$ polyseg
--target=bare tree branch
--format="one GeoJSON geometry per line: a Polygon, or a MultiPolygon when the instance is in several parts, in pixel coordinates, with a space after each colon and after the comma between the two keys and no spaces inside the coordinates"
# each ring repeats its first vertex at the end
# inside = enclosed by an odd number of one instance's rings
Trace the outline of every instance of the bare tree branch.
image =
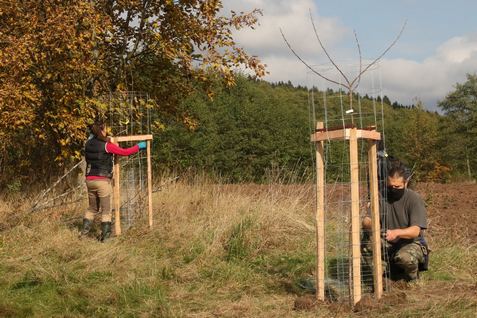
{"type": "MultiPolygon", "coordinates": [[[[281,28],[280,27],[280,32],[286,44],[291,51],[307,68],[320,77],[330,82],[346,88],[348,91],[350,109],[353,109],[353,90],[359,86],[362,75],[381,59],[397,42],[400,38],[404,30],[407,23],[407,19],[404,23],[399,33],[394,40],[379,56],[363,69],[362,54],[360,44],[355,30],[353,30],[359,54],[359,73],[351,82],[338,65],[337,65],[324,46],[320,38],[316,27],[314,21],[312,13],[310,8],[310,18],[317,41],[329,60],[345,81],[347,85],[340,83],[325,76],[314,69],[297,54],[286,38],[281,28]]],[[[353,123],[353,118],[351,115],[351,119],[353,123]]]]}
{"type": "Polygon", "coordinates": [[[354,30],[353,30],[359,54],[359,68],[358,81],[355,87],[351,89],[355,90],[359,85],[361,79],[362,69],[362,55],[359,41],[357,35],[356,31],[354,30]]]}
{"type": "Polygon", "coordinates": [[[348,86],[326,77],[314,69],[305,61],[299,56],[291,46],[287,40],[281,28],[280,27],[280,32],[284,40],[288,47],[295,56],[309,69],[314,73],[320,77],[328,81],[343,87],[348,88],[348,86]]]}
{"type": "Polygon", "coordinates": [[[403,25],[399,33],[391,44],[384,50],[380,56],[379,56],[363,70],[358,75],[353,81],[352,80],[351,87],[352,87],[356,81],[356,80],[360,78],[362,74],[364,74],[369,68],[375,64],[392,48],[397,42],[401,36],[406,26],[407,22],[407,19],[403,24],[403,25]]]}
{"type": "Polygon", "coordinates": [[[348,88],[352,86],[351,85],[349,80],[347,77],[338,66],[331,57],[324,46],[318,34],[314,21],[312,14],[311,9],[309,9],[311,24],[312,22],[313,29],[316,37],[321,47],[328,58],[329,60],[333,65],[339,72],[342,76],[348,85],[349,86],[344,86],[348,88]]]}
{"type": "Polygon", "coordinates": [[[37,199],[33,204],[31,208],[32,211],[46,195],[47,194],[66,177],[75,169],[84,162],[84,159],[83,159],[76,164],[70,169],[61,177],[49,188],[44,191],[37,199]]]}

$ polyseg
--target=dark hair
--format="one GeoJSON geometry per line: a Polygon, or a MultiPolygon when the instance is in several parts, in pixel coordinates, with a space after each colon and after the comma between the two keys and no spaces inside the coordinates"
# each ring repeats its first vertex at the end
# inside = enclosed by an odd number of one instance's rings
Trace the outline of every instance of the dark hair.
{"type": "Polygon", "coordinates": [[[95,120],[93,124],[91,124],[89,128],[90,128],[92,135],[93,133],[96,137],[100,137],[100,134],[103,129],[104,131],[105,126],[105,122],[102,120],[95,120]]]}
{"type": "Polygon", "coordinates": [[[388,177],[402,177],[407,181],[409,180],[412,174],[409,168],[399,160],[394,160],[390,162],[390,165],[388,171],[388,177]]]}

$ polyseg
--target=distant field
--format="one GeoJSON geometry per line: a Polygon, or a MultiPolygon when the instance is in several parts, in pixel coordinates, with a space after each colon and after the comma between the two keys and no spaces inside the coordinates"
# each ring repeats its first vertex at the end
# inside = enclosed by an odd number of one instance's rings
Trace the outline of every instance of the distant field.
{"type": "Polygon", "coordinates": [[[311,278],[314,268],[313,190],[311,186],[259,185],[220,185],[202,181],[170,184],[154,196],[155,226],[152,231],[140,224],[108,243],[100,244],[94,238],[78,239],[78,229],[86,202],[80,206],[44,211],[31,215],[25,213],[26,205],[17,200],[0,202],[0,317],[315,317],[475,317],[477,310],[477,219],[475,215],[477,184],[418,184],[417,189],[426,200],[430,223],[428,234],[432,250],[430,270],[424,273],[419,283],[394,287],[381,302],[361,306],[353,311],[345,306],[325,304],[305,310],[294,310],[295,299],[308,296],[296,283],[305,278],[311,278]]]}

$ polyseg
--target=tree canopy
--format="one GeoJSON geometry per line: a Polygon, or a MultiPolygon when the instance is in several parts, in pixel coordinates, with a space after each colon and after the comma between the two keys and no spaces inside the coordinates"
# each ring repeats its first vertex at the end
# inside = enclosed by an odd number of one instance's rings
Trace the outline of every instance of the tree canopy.
{"type": "Polygon", "coordinates": [[[447,95],[443,100],[438,103],[446,115],[446,119],[443,123],[443,132],[446,136],[446,142],[442,144],[442,149],[447,161],[452,162],[452,165],[458,170],[463,171],[471,178],[477,169],[477,74],[467,74],[467,80],[463,83],[457,83],[454,90],[447,95]]]}
{"type": "Polygon", "coordinates": [[[113,92],[132,90],[147,92],[156,102],[160,111],[174,114],[181,98],[191,91],[192,83],[196,83],[211,95],[210,82],[219,77],[227,86],[234,83],[233,69],[240,67],[250,68],[256,76],[264,76],[265,66],[254,56],[248,54],[233,41],[232,30],[254,26],[261,11],[255,10],[249,13],[231,13],[227,16],[223,15],[221,1],[199,0],[161,0],[157,1],[141,0],[112,1],[106,0],[34,0],[30,1],[14,0],[0,2],[0,110],[2,114],[0,125],[0,165],[4,178],[9,174],[6,167],[16,163],[17,173],[45,175],[53,161],[60,163],[79,157],[84,140],[86,123],[105,107],[101,97],[113,92]]]}

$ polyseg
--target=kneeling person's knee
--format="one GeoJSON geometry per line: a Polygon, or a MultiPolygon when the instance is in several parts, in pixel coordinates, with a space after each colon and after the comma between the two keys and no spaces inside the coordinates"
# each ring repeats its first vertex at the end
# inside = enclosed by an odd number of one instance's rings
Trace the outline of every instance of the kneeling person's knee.
{"type": "Polygon", "coordinates": [[[407,271],[407,270],[412,271],[418,268],[418,262],[416,258],[411,254],[405,252],[399,254],[394,257],[394,263],[403,269],[407,271]]]}
{"type": "Polygon", "coordinates": [[[412,272],[417,271],[419,263],[423,260],[422,250],[420,246],[416,243],[412,243],[403,247],[395,254],[394,259],[394,263],[398,266],[402,268],[406,272],[412,272]]]}

